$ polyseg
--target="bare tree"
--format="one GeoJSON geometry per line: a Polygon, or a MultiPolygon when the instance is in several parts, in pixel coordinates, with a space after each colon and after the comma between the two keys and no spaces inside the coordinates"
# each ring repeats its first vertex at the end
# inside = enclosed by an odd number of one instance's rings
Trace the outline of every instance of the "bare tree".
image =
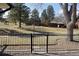
{"type": "Polygon", "coordinates": [[[75,3],[69,4],[67,3],[61,3],[60,5],[63,11],[65,20],[66,21],[67,31],[67,39],[71,41],[73,41],[73,30],[76,20],[76,14],[77,4],[75,3]],[[70,8],[69,7],[70,4],[70,8]]]}

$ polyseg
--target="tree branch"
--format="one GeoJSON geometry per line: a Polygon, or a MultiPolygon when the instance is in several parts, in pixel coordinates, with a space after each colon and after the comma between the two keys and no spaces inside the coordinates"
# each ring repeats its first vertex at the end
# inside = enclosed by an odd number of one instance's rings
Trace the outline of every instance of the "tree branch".
{"type": "Polygon", "coordinates": [[[9,3],[6,4],[10,7],[5,10],[0,11],[0,13],[3,13],[9,10],[13,7],[13,5],[9,3]]]}
{"type": "Polygon", "coordinates": [[[71,21],[70,17],[71,19],[70,14],[68,10],[68,3],[64,3],[64,4],[61,3],[60,5],[63,11],[64,16],[67,24],[68,23],[71,21]]]}
{"type": "Polygon", "coordinates": [[[71,18],[72,16],[72,20],[75,24],[76,20],[77,17],[76,16],[77,7],[77,3],[73,3],[72,14],[71,18]]]}
{"type": "Polygon", "coordinates": [[[63,9],[63,3],[59,3],[61,8],[63,9]]]}
{"type": "Polygon", "coordinates": [[[69,12],[70,14],[71,16],[72,14],[72,10],[73,6],[71,4],[69,12]]]}

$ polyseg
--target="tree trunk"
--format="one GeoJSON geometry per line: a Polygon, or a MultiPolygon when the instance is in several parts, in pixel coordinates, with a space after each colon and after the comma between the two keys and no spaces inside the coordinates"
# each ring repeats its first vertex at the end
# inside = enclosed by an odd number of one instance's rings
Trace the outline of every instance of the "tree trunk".
{"type": "Polygon", "coordinates": [[[73,41],[73,23],[68,23],[67,26],[67,38],[69,41],[73,41]]]}
{"type": "Polygon", "coordinates": [[[45,26],[49,27],[48,26],[48,21],[49,20],[45,21],[45,26]]]}
{"type": "Polygon", "coordinates": [[[21,18],[19,21],[19,28],[21,28],[21,18]]]}
{"type": "Polygon", "coordinates": [[[21,6],[18,11],[19,11],[19,28],[21,28],[21,6]]]}
{"type": "Polygon", "coordinates": [[[60,6],[62,7],[64,15],[66,21],[67,31],[67,39],[71,41],[73,41],[73,33],[74,25],[76,21],[76,13],[77,5],[78,4],[74,3],[70,6],[70,10],[68,7],[68,3],[67,3],[62,4],[61,2],[60,6]]]}

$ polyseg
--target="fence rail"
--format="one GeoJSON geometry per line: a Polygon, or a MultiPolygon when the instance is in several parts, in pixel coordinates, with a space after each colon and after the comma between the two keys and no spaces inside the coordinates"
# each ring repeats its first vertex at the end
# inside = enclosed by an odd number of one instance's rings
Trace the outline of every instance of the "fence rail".
{"type": "MultiPolygon", "coordinates": [[[[46,53],[50,53],[48,52],[49,46],[57,45],[55,44],[50,44],[49,41],[49,36],[68,36],[65,34],[61,34],[55,35],[47,33],[43,34],[39,34],[41,33],[37,34],[26,34],[20,35],[22,34],[16,34],[12,36],[25,36],[29,35],[30,37],[30,43],[29,44],[25,43],[27,44],[4,44],[0,45],[2,48],[3,46],[7,48],[9,46],[30,46],[30,52],[33,53],[34,47],[35,46],[45,46],[46,48],[45,47],[46,53]],[[39,38],[38,36],[44,36],[46,41],[44,42],[46,43],[40,44],[32,42],[34,41],[34,37],[38,37],[39,38]]],[[[4,52],[4,48],[3,47],[2,52],[4,52]]],[[[74,35],[77,36],[79,35],[74,35]]],[[[42,40],[44,39],[39,39],[42,40]]]]}

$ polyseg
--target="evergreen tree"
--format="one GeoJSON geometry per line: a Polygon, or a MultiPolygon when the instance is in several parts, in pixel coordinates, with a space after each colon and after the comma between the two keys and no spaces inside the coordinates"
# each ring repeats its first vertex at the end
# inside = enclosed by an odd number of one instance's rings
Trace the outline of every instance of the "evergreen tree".
{"type": "Polygon", "coordinates": [[[10,21],[12,19],[14,22],[19,21],[19,28],[21,28],[21,24],[22,22],[25,23],[27,22],[29,17],[30,9],[29,7],[25,6],[25,4],[21,3],[16,3],[15,5],[14,3],[14,8],[10,10],[12,11],[10,11],[8,17],[9,15],[10,21]]]}
{"type": "Polygon", "coordinates": [[[39,13],[37,9],[34,9],[32,12],[31,17],[31,21],[34,25],[37,24],[37,26],[40,22],[39,13]]]}
{"type": "Polygon", "coordinates": [[[54,16],[55,16],[53,7],[50,5],[46,8],[48,9],[43,10],[42,15],[41,13],[41,17],[43,24],[45,24],[47,27],[48,25],[54,18],[54,16]]]}
{"type": "Polygon", "coordinates": [[[53,5],[50,5],[47,7],[47,11],[48,23],[52,20],[54,19],[55,13],[54,15],[54,10],[52,6],[53,5]]]}

